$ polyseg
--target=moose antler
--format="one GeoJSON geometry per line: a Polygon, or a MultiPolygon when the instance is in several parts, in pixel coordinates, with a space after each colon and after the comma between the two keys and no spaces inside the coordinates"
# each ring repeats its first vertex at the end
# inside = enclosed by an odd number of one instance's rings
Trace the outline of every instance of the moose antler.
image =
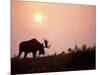
{"type": "Polygon", "coordinates": [[[46,48],[50,48],[51,45],[48,45],[48,40],[44,39],[45,46],[46,48]]]}

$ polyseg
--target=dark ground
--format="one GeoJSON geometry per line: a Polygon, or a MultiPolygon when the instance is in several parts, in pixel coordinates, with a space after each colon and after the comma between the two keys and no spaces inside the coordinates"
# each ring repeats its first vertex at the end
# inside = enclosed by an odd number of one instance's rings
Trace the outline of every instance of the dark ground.
{"type": "Polygon", "coordinates": [[[84,51],[79,51],[70,53],[68,54],[66,53],[55,55],[44,57],[42,57],[34,59],[30,58],[22,59],[18,60],[17,57],[11,58],[11,74],[23,74],[32,73],[36,73],[51,72],[55,72],[68,71],[83,70],[89,70],[96,69],[95,61],[96,55],[95,57],[96,53],[95,55],[95,50],[82,50],[84,51]]]}

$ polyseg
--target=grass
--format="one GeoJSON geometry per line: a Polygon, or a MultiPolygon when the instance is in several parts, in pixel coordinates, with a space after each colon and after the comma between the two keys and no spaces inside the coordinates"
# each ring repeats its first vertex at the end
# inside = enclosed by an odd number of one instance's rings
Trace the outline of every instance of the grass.
{"type": "Polygon", "coordinates": [[[20,74],[35,73],[39,73],[48,72],[52,72],[67,71],[82,70],[89,70],[97,68],[95,66],[95,56],[96,58],[95,54],[96,56],[95,52],[95,49],[91,48],[93,49],[87,50],[79,50],[75,52],[61,54],[49,56],[37,58],[35,59],[29,58],[23,59],[23,58],[19,60],[20,59],[16,59],[18,58],[16,57],[11,58],[11,74],[20,74]]]}

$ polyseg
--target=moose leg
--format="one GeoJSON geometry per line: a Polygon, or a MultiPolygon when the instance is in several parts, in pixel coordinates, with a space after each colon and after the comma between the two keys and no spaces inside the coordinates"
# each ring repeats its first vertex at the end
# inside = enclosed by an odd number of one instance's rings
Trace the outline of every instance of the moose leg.
{"type": "Polygon", "coordinates": [[[19,50],[18,60],[20,57],[22,52],[20,51],[19,50]]]}
{"type": "Polygon", "coordinates": [[[33,58],[36,58],[36,51],[32,52],[33,56],[33,58]]]}
{"type": "Polygon", "coordinates": [[[27,52],[25,52],[24,56],[24,60],[25,58],[26,60],[27,52]]]}

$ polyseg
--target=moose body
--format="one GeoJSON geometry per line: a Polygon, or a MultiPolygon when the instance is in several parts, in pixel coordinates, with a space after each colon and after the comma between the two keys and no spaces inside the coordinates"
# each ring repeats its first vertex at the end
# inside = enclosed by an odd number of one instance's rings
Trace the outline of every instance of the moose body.
{"type": "Polygon", "coordinates": [[[27,54],[31,52],[32,52],[34,58],[36,58],[36,54],[38,50],[39,51],[39,55],[43,54],[44,56],[45,52],[44,48],[46,47],[47,48],[48,48],[47,44],[47,40],[45,43],[45,46],[43,46],[43,43],[41,43],[37,40],[36,39],[32,39],[28,41],[21,42],[19,46],[19,53],[18,57],[19,59],[23,51],[25,54],[24,53],[24,58],[26,58],[27,54]]]}

